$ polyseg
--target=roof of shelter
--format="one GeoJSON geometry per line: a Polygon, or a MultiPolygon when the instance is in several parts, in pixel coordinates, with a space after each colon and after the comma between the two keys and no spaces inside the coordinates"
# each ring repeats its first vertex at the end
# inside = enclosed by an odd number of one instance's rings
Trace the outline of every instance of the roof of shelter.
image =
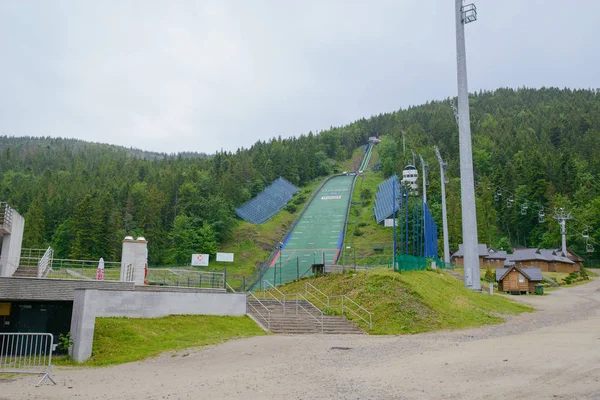
{"type": "MultiPolygon", "coordinates": [[[[479,257],[487,257],[489,253],[488,254],[488,249],[486,244],[478,244],[478,253],[479,257]]],[[[456,252],[452,254],[452,257],[463,257],[464,255],[463,245],[459,243],[459,247],[456,252]]]]}
{"type": "Polygon", "coordinates": [[[528,278],[529,280],[534,282],[543,280],[542,272],[540,268],[520,268],[516,266],[513,266],[508,268],[502,268],[496,269],[496,281],[499,281],[505,278],[508,274],[513,269],[518,271],[528,278]]]}

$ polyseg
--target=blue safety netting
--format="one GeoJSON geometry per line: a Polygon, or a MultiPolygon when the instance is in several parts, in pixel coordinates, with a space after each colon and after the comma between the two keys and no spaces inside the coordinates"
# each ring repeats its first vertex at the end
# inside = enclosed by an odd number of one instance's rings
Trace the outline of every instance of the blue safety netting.
{"type": "Polygon", "coordinates": [[[236,209],[236,214],[241,218],[249,222],[256,224],[260,224],[268,220],[278,212],[292,199],[293,195],[300,190],[281,176],[255,197],[236,209]]]}
{"type": "Polygon", "coordinates": [[[376,194],[374,209],[374,213],[378,224],[390,216],[399,209],[398,203],[398,199],[400,196],[400,183],[397,175],[393,175],[378,186],[378,191],[376,194]],[[394,185],[396,193],[393,195],[394,185]]]}
{"type": "Polygon", "coordinates": [[[438,257],[438,229],[436,224],[426,203],[423,204],[424,218],[424,233],[425,237],[424,240],[424,257],[438,257]]]}

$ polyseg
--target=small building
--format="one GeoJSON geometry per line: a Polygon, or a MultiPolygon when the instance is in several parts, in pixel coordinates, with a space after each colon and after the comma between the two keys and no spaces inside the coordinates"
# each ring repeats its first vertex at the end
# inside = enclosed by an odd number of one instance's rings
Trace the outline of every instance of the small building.
{"type": "Polygon", "coordinates": [[[562,272],[566,273],[577,272],[581,269],[576,263],[565,256],[559,251],[543,249],[529,248],[522,248],[520,249],[515,249],[512,255],[509,256],[510,260],[514,262],[516,266],[523,268],[537,267],[546,272],[562,272]]]}
{"type": "Polygon", "coordinates": [[[496,250],[493,248],[489,248],[487,256],[483,258],[483,262],[481,265],[482,268],[490,268],[495,269],[508,267],[514,264],[509,260],[509,256],[506,251],[500,250],[496,250]]]}
{"type": "Polygon", "coordinates": [[[498,283],[498,290],[503,292],[516,293],[534,293],[536,285],[543,281],[542,272],[540,268],[521,268],[516,265],[508,268],[496,269],[496,280],[498,283]]]}
{"type": "MultiPolygon", "coordinates": [[[[451,255],[451,261],[455,266],[464,267],[464,249],[462,244],[459,244],[459,248],[456,252],[451,255]]],[[[484,260],[488,255],[488,250],[486,244],[478,244],[478,253],[479,263],[480,267],[484,265],[484,260]]]]}

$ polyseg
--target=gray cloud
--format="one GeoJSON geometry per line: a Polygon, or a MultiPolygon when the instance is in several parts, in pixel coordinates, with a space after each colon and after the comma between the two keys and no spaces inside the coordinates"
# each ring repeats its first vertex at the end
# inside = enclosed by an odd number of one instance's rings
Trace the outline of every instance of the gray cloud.
{"type": "MultiPolygon", "coordinates": [[[[0,2],[0,3],[0,88],[0,133],[12,135],[46,135],[79,138],[165,152],[230,150],[272,137],[296,135],[347,123],[358,118],[456,95],[453,0],[358,1],[320,0],[302,2],[262,1],[114,1],[100,2],[60,1],[0,2]]],[[[470,90],[526,86],[597,87],[600,55],[596,38],[600,36],[600,2],[590,0],[558,1],[511,0],[501,1],[479,0],[479,21],[466,27],[470,90]]]]}

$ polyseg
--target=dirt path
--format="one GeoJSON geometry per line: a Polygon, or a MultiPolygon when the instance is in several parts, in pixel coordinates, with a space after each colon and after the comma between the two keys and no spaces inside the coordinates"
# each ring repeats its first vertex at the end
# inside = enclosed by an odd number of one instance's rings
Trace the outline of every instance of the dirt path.
{"type": "Polygon", "coordinates": [[[154,359],[114,367],[97,369],[58,369],[54,375],[60,385],[34,388],[35,378],[26,378],[0,384],[0,399],[293,399],[600,399],[600,279],[590,284],[554,291],[544,297],[524,296],[515,298],[531,304],[541,311],[512,318],[505,324],[465,330],[405,336],[372,337],[368,336],[276,336],[252,338],[204,348],[163,355],[154,359]]]}

